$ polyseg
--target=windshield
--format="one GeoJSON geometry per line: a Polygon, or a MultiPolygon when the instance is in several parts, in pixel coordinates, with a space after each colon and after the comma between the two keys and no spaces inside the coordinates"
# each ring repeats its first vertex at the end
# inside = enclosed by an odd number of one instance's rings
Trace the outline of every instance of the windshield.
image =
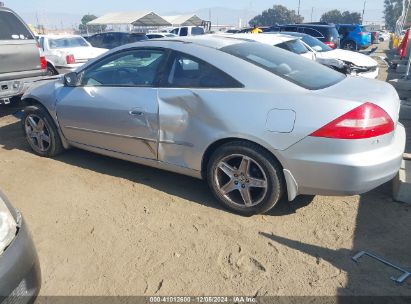
{"type": "Polygon", "coordinates": [[[316,51],[319,52],[325,52],[333,50],[328,46],[319,40],[311,36],[307,35],[302,38],[302,39],[304,42],[316,51]]]}
{"type": "Polygon", "coordinates": [[[66,48],[83,47],[89,47],[89,45],[84,38],[80,37],[73,37],[71,38],[65,38],[49,39],[49,45],[50,49],[66,48]]]}
{"type": "Polygon", "coordinates": [[[302,54],[308,53],[309,51],[305,45],[298,39],[295,40],[287,41],[274,46],[276,46],[286,50],[293,52],[293,53],[301,55],[302,54]]]}
{"type": "Polygon", "coordinates": [[[319,90],[333,85],[343,80],[345,75],[303,57],[275,47],[254,42],[247,42],[230,45],[222,48],[219,50],[240,58],[264,69],[280,77],[309,90],[319,90]]]}

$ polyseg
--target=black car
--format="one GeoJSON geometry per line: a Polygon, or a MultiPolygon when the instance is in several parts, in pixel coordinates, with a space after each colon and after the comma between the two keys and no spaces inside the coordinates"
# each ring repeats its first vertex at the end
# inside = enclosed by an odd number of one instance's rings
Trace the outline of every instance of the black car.
{"type": "Polygon", "coordinates": [[[335,25],[331,24],[319,23],[305,23],[303,24],[277,25],[270,27],[269,32],[297,32],[307,34],[322,41],[325,44],[334,49],[340,47],[340,36],[337,30],[335,25]]]}
{"type": "Polygon", "coordinates": [[[41,273],[38,256],[34,245],[24,219],[18,211],[12,207],[10,203],[0,190],[0,303],[7,303],[20,304],[33,303],[41,287],[41,273]]]}
{"type": "Polygon", "coordinates": [[[94,47],[112,49],[119,46],[144,40],[148,39],[147,36],[143,33],[116,32],[107,32],[105,33],[101,33],[92,35],[88,37],[83,37],[94,47]]]}

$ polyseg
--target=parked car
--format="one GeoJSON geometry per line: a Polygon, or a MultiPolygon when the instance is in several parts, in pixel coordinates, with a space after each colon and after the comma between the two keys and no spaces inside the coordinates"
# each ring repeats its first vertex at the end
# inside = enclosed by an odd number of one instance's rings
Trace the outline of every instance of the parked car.
{"type": "Polygon", "coordinates": [[[278,25],[272,26],[267,32],[295,32],[304,33],[309,35],[318,39],[330,47],[334,49],[340,47],[340,36],[334,24],[318,23],[319,24],[313,23],[306,23],[302,24],[278,25]]]}
{"type": "Polygon", "coordinates": [[[340,49],[332,49],[317,39],[309,35],[300,33],[283,32],[282,34],[293,36],[300,37],[303,43],[305,43],[310,50],[315,53],[315,57],[317,62],[335,69],[336,70],[349,75],[356,76],[360,76],[373,79],[377,78],[379,73],[378,62],[369,56],[358,52],[340,49]]]}
{"type": "Polygon", "coordinates": [[[76,35],[43,35],[39,37],[39,44],[47,61],[47,74],[50,75],[64,74],[73,71],[88,61],[106,52],[107,49],[92,47],[90,43],[86,41],[83,37],[76,35]]]}
{"type": "Polygon", "coordinates": [[[167,38],[176,37],[176,35],[171,33],[155,32],[153,33],[147,33],[146,35],[148,39],[152,39],[167,38]]]}
{"type": "Polygon", "coordinates": [[[203,27],[197,26],[185,26],[181,27],[178,27],[171,30],[170,33],[174,34],[178,36],[192,36],[203,35],[205,34],[205,30],[203,27]]]}
{"type": "Polygon", "coordinates": [[[224,206],[239,213],[249,215],[269,211],[286,192],[291,202],[298,194],[345,195],[364,193],[392,179],[399,170],[405,147],[405,129],[398,121],[400,102],[395,90],[389,83],[358,77],[350,77],[285,50],[253,41],[215,35],[205,35],[195,37],[175,38],[173,44],[168,40],[151,40],[123,46],[87,63],[76,71],[63,77],[31,88],[22,98],[30,105],[23,110],[22,125],[29,145],[36,155],[52,158],[71,146],[118,158],[175,172],[206,180],[215,196],[224,206]]]}
{"type": "Polygon", "coordinates": [[[315,56],[315,52],[309,48],[302,42],[300,37],[298,37],[282,34],[284,33],[266,33],[261,35],[257,35],[249,33],[241,34],[227,35],[227,37],[232,37],[237,39],[250,40],[278,47],[304,57],[311,60],[316,60],[315,56]]]}
{"type": "Polygon", "coordinates": [[[350,50],[355,51],[368,48],[371,44],[371,33],[367,31],[366,27],[362,25],[354,24],[337,24],[336,27],[341,38],[341,48],[350,50]]]}
{"type": "Polygon", "coordinates": [[[33,34],[24,22],[15,12],[10,9],[0,6],[0,99],[0,104],[6,103],[10,103],[10,98],[17,96],[22,95],[29,85],[35,81],[41,79],[46,73],[46,60],[40,53],[38,46],[33,34]]]}
{"type": "Polygon", "coordinates": [[[379,31],[379,38],[380,42],[387,41],[391,40],[390,39],[390,33],[386,31],[379,31]]]}
{"type": "Polygon", "coordinates": [[[147,37],[144,33],[117,32],[107,32],[105,33],[101,33],[90,36],[85,38],[91,43],[92,47],[111,49],[127,44],[136,42],[149,39],[147,37]]]}
{"type": "Polygon", "coordinates": [[[28,303],[33,303],[40,289],[41,283],[41,274],[38,257],[32,240],[25,222],[21,215],[10,203],[0,190],[0,303],[15,303],[19,304],[28,303]]]}

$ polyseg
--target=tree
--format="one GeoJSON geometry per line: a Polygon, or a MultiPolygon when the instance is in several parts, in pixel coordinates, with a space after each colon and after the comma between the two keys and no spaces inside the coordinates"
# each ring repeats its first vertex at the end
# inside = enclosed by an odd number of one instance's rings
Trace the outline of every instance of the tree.
{"type": "Polygon", "coordinates": [[[301,16],[296,14],[295,10],[288,10],[285,6],[279,5],[275,5],[269,9],[264,11],[259,15],[256,16],[249,21],[250,26],[270,26],[276,24],[283,24],[300,23],[305,19],[301,16]]]}
{"type": "Polygon", "coordinates": [[[384,3],[384,14],[386,26],[388,30],[393,31],[395,30],[397,20],[402,14],[402,10],[403,8],[402,4],[402,0],[385,0],[384,3]]]}
{"type": "MultiPolygon", "coordinates": [[[[97,16],[91,14],[87,14],[83,16],[81,20],[81,24],[79,26],[79,31],[82,33],[86,33],[87,31],[87,23],[96,19],[97,19],[97,16]]],[[[90,32],[97,32],[106,28],[106,26],[99,27],[101,26],[98,25],[90,25],[89,24],[88,29],[90,32]]]]}
{"type": "Polygon", "coordinates": [[[342,12],[338,10],[332,10],[327,12],[322,15],[320,21],[323,22],[332,23],[339,24],[337,23],[344,24],[358,24],[362,23],[361,17],[360,13],[356,12],[352,12],[346,11],[342,12]]]}

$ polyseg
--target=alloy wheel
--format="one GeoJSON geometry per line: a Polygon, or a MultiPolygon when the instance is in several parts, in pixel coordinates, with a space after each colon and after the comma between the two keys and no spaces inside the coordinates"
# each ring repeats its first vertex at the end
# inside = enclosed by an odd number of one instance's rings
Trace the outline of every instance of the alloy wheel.
{"type": "Polygon", "coordinates": [[[265,198],[268,188],[267,177],[261,165],[255,160],[245,155],[239,154],[235,154],[224,157],[217,165],[214,171],[214,180],[220,194],[226,199],[237,206],[249,208],[260,204],[265,198]]]}
{"type": "Polygon", "coordinates": [[[38,116],[33,114],[31,114],[26,117],[25,122],[25,129],[27,137],[29,143],[33,149],[39,152],[46,152],[50,149],[51,145],[51,140],[49,131],[46,124],[44,120],[38,116]]]}

